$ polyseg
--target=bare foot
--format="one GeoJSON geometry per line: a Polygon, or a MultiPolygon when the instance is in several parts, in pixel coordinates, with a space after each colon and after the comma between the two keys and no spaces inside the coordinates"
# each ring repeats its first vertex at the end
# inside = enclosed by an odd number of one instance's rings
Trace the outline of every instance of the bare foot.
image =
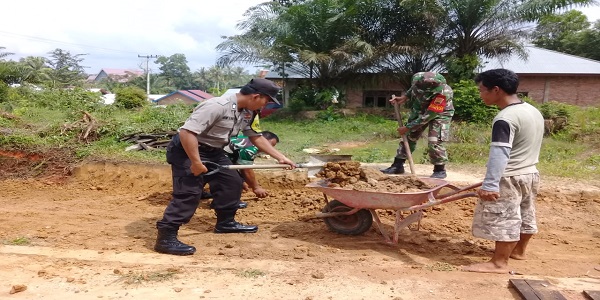
{"type": "Polygon", "coordinates": [[[507,267],[499,267],[494,264],[495,263],[489,262],[485,262],[484,263],[480,263],[472,264],[467,266],[463,266],[460,270],[470,272],[489,273],[494,273],[507,274],[509,271],[507,267]]]}
{"type": "Polygon", "coordinates": [[[510,258],[517,260],[525,260],[527,259],[526,255],[522,254],[518,254],[514,253],[510,255],[510,258]]]}

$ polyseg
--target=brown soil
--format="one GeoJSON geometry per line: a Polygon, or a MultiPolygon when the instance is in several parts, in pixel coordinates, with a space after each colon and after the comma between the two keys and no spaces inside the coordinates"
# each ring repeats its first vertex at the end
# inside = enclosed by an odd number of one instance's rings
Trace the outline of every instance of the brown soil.
{"type": "Polygon", "coordinates": [[[352,190],[363,191],[398,193],[417,192],[431,189],[436,187],[421,180],[416,176],[389,176],[383,173],[378,169],[371,167],[361,167],[361,163],[356,161],[342,161],[338,162],[328,162],[316,176],[322,178],[328,182],[328,187],[339,187],[352,190]]]}
{"type": "MultiPolygon", "coordinates": [[[[199,248],[194,256],[182,257],[158,254],[151,249],[156,235],[155,225],[170,198],[171,184],[170,171],[168,165],[143,165],[108,163],[88,163],[71,170],[67,165],[51,167],[44,177],[26,178],[11,176],[0,181],[0,251],[0,298],[21,299],[197,299],[201,298],[258,299],[476,299],[518,299],[516,292],[507,286],[510,278],[547,279],[569,299],[585,299],[582,290],[600,290],[600,254],[600,184],[544,178],[537,206],[540,230],[531,243],[528,260],[510,262],[510,268],[525,275],[493,274],[475,274],[458,271],[458,266],[488,260],[494,244],[471,237],[470,227],[475,199],[469,198],[428,208],[418,231],[404,229],[400,231],[398,245],[387,245],[374,227],[361,236],[347,236],[328,231],[323,221],[314,216],[327,203],[322,193],[304,186],[310,182],[303,170],[258,171],[259,180],[272,195],[264,199],[249,201],[249,207],[238,212],[238,221],[260,225],[257,234],[216,234],[212,233],[215,217],[207,203],[202,202],[190,223],[180,229],[180,239],[199,248]],[[12,288],[23,291],[10,294],[12,288]]],[[[474,183],[473,178],[481,178],[480,173],[470,172],[463,174],[450,169],[448,181],[458,185],[474,183]]],[[[20,174],[28,170],[18,170],[24,158],[6,158],[1,159],[3,174],[20,174]]],[[[379,211],[386,231],[393,232],[393,212],[379,211]]],[[[418,171],[430,172],[430,166],[417,165],[418,171]]],[[[49,160],[42,155],[36,162],[49,160]]],[[[242,195],[251,199],[252,193],[242,195]]]]}

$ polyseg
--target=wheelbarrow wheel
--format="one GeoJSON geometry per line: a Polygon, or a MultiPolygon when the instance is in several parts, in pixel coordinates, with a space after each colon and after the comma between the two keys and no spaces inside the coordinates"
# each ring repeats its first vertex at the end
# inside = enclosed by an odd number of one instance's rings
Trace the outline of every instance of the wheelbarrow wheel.
{"type": "MultiPolygon", "coordinates": [[[[370,211],[362,209],[351,215],[344,215],[333,217],[325,217],[324,221],[330,230],[341,234],[350,235],[359,235],[369,230],[372,225],[373,220],[370,211]]],[[[321,211],[325,213],[334,212],[346,212],[354,209],[336,200],[331,200],[321,211]]]]}

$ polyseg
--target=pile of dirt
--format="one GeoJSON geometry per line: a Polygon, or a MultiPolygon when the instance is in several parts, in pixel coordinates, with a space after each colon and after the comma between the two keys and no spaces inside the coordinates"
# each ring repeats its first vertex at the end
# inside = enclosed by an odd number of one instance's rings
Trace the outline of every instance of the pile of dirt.
{"type": "Polygon", "coordinates": [[[406,176],[389,176],[374,168],[367,167],[362,169],[360,162],[352,161],[341,161],[339,162],[328,162],[324,167],[316,176],[328,180],[328,186],[361,191],[379,192],[383,191],[393,193],[417,192],[433,188],[436,186],[423,181],[417,177],[412,175],[406,176]]]}

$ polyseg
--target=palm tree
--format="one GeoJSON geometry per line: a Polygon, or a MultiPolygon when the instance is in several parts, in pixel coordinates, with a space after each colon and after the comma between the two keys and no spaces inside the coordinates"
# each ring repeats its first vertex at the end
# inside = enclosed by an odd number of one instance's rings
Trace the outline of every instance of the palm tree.
{"type": "Polygon", "coordinates": [[[37,84],[50,81],[51,79],[50,74],[52,70],[46,63],[46,59],[43,57],[37,57],[29,56],[20,60],[20,65],[19,72],[21,80],[28,83],[37,84]]]}
{"type": "Polygon", "coordinates": [[[444,10],[446,18],[440,30],[444,38],[441,45],[447,50],[444,56],[444,60],[452,60],[459,64],[476,64],[468,67],[474,70],[477,66],[477,57],[504,57],[516,53],[522,57],[526,57],[524,46],[532,28],[531,24],[546,15],[567,7],[590,5],[597,2],[593,0],[456,0],[439,0],[440,7],[444,10]]]}
{"type": "Polygon", "coordinates": [[[244,34],[230,37],[218,46],[217,50],[225,53],[217,61],[222,65],[234,62],[257,63],[267,63],[284,73],[292,73],[314,79],[317,86],[332,86],[351,82],[357,79],[355,74],[369,65],[374,52],[373,46],[361,39],[353,19],[354,10],[343,1],[337,0],[314,0],[286,7],[277,2],[267,2],[251,8],[246,14],[249,18],[237,26],[246,31],[244,34]]]}

